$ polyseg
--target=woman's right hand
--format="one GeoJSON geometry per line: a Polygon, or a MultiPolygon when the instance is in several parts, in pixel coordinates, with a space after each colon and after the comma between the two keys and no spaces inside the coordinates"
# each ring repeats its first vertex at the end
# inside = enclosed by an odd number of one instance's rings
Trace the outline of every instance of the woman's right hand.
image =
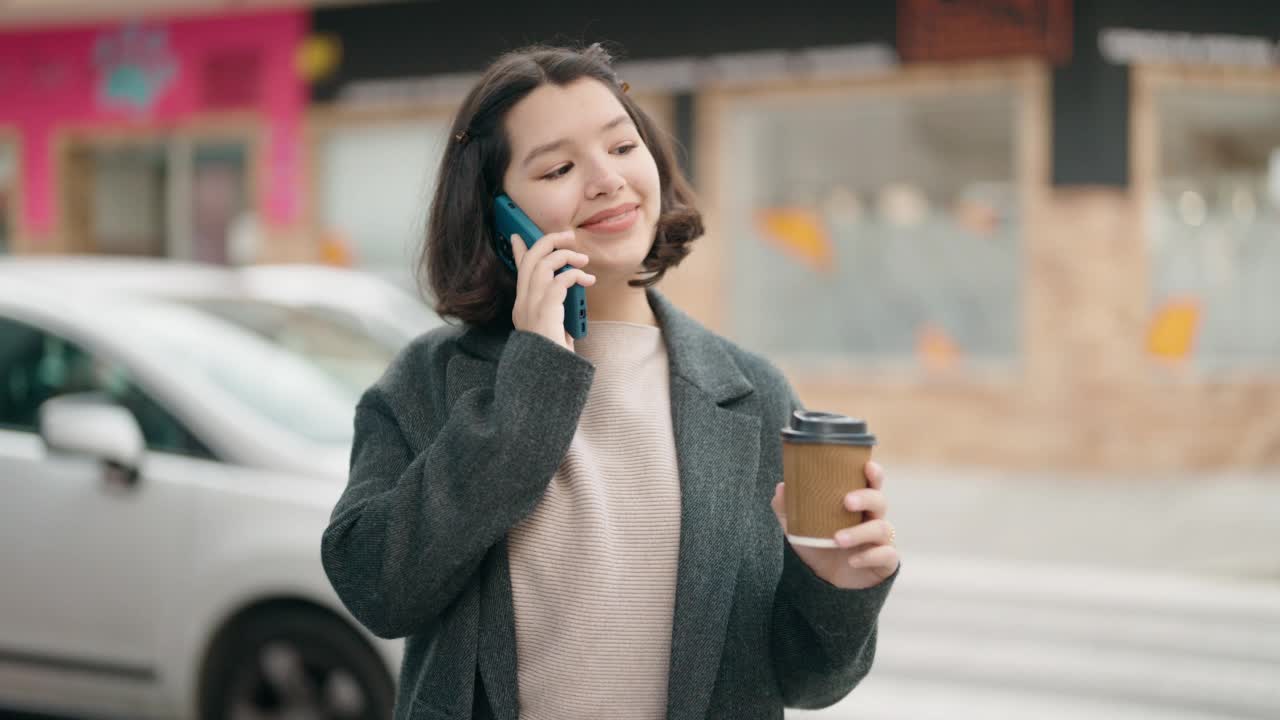
{"type": "Polygon", "coordinates": [[[546,234],[529,248],[517,234],[511,237],[513,255],[518,269],[516,297],[512,315],[513,324],[516,329],[540,334],[570,351],[574,350],[573,339],[564,326],[564,304],[569,288],[576,284],[588,287],[596,283],[596,277],[580,269],[588,263],[588,255],[569,249],[574,237],[573,230],[546,234]],[[554,273],[567,264],[574,267],[558,275],[554,273]]]}

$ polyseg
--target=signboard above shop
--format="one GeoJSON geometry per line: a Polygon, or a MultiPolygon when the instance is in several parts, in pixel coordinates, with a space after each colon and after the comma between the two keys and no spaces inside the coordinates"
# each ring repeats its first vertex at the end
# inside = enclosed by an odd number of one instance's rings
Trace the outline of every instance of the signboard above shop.
{"type": "MultiPolygon", "coordinates": [[[[490,5],[448,0],[434,2],[377,4],[315,9],[312,32],[337,39],[343,58],[330,74],[313,82],[312,100],[323,103],[350,100],[347,86],[376,82],[376,95],[412,93],[407,89],[394,90],[392,85],[400,80],[435,95],[440,90],[427,79],[475,73],[502,52],[533,42],[579,45],[600,41],[618,52],[619,63],[633,63],[634,86],[649,82],[675,90],[734,74],[747,64],[762,63],[771,75],[779,70],[808,72],[838,65],[862,67],[896,63],[895,42],[897,3],[893,0],[801,0],[745,6],[739,2],[651,0],[640,5],[605,4],[575,0],[553,3],[511,3],[496,14],[490,5]],[[832,51],[825,55],[811,51],[817,47],[832,51]]],[[[353,94],[369,97],[368,89],[353,94]]]]}
{"type": "Polygon", "coordinates": [[[906,62],[946,62],[1016,56],[1044,57],[1057,65],[1070,60],[1072,45],[1072,0],[969,0],[963,3],[952,0],[900,0],[897,37],[899,53],[906,62]]]}
{"type": "Polygon", "coordinates": [[[763,4],[745,11],[741,3],[718,2],[680,3],[658,0],[637,8],[578,2],[512,5],[497,21],[486,8],[459,2],[377,4],[315,10],[313,31],[340,49],[341,61],[313,82],[313,100],[320,102],[445,102],[465,91],[474,73],[501,52],[529,42],[580,44],[602,41],[619,51],[618,69],[635,88],[656,91],[691,91],[703,87],[864,75],[893,69],[903,62],[949,62],[1008,57],[1042,57],[1059,64],[1070,59],[1072,43],[1071,0],[861,0],[857,3],[816,0],[763,4]]]}

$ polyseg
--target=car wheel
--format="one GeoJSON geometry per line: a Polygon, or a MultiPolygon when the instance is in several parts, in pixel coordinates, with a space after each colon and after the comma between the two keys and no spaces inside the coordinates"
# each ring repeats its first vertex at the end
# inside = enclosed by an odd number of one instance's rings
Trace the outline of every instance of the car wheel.
{"type": "Polygon", "coordinates": [[[339,618],[316,608],[295,607],[263,610],[235,622],[214,645],[205,668],[200,700],[202,720],[267,720],[275,718],[318,718],[338,720],[385,720],[391,717],[394,703],[394,687],[383,662],[364,639],[339,618]]]}

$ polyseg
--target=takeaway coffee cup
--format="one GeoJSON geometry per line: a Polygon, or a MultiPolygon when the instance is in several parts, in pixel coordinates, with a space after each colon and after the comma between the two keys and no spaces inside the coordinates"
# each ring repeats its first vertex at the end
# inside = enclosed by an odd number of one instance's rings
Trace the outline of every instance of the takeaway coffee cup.
{"type": "Polygon", "coordinates": [[[782,429],[785,514],[787,519],[787,536],[792,545],[837,548],[833,535],[838,531],[862,522],[863,512],[851,512],[845,508],[843,498],[849,492],[866,487],[865,468],[876,442],[865,421],[836,413],[800,410],[793,413],[788,427],[782,429]]]}

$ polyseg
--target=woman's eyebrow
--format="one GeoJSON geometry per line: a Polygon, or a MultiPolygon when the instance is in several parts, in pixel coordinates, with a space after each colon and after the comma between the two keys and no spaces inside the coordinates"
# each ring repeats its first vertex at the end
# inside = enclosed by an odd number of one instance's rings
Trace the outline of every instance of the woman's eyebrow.
{"type": "MultiPolygon", "coordinates": [[[[538,156],[547,153],[556,151],[568,143],[568,139],[559,139],[533,148],[526,156],[522,163],[522,168],[528,166],[538,156]]],[[[601,129],[602,133],[610,130],[623,124],[634,124],[629,115],[624,113],[605,124],[601,129]]]]}

